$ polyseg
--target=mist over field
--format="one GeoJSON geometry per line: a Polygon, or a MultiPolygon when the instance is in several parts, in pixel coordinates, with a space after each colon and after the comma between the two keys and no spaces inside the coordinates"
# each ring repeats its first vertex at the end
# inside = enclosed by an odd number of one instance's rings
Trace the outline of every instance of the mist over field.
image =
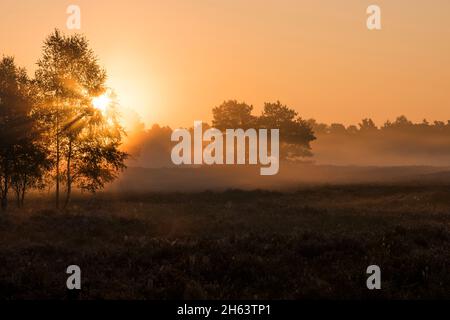
{"type": "Polygon", "coordinates": [[[450,2],[442,0],[437,4],[419,0],[387,1],[372,6],[359,0],[336,1],[322,0],[289,1],[231,0],[199,1],[104,1],[80,0],[71,5],[59,0],[0,0],[0,77],[0,300],[183,300],[184,307],[199,300],[241,300],[250,304],[271,300],[413,300],[450,299],[450,125],[449,112],[450,46],[448,41],[450,2]]]}
{"type": "Polygon", "coordinates": [[[106,190],[117,192],[182,191],[187,192],[213,190],[239,189],[248,190],[256,189],[277,190],[287,190],[304,185],[316,185],[365,184],[369,183],[376,184],[443,184],[450,183],[450,167],[407,166],[403,167],[367,167],[345,166],[331,166],[291,164],[282,164],[280,173],[273,177],[259,176],[259,167],[248,167],[238,168],[234,167],[206,168],[148,168],[130,167],[111,185],[106,190]]]}
{"type": "Polygon", "coordinates": [[[410,183],[441,184],[450,183],[450,124],[442,121],[414,123],[402,115],[393,122],[388,121],[382,126],[376,126],[371,119],[364,119],[359,125],[347,126],[340,124],[321,124],[313,120],[307,120],[317,138],[311,142],[311,153],[299,160],[293,161],[281,160],[279,174],[269,177],[259,176],[259,165],[253,166],[246,165],[236,166],[219,165],[211,166],[175,166],[171,160],[171,150],[175,144],[171,140],[172,128],[155,125],[147,129],[137,121],[134,128],[129,135],[129,143],[124,144],[131,155],[127,163],[129,167],[108,189],[118,191],[187,191],[220,190],[231,188],[253,189],[258,188],[274,190],[284,189],[306,184],[395,183],[410,183]]]}

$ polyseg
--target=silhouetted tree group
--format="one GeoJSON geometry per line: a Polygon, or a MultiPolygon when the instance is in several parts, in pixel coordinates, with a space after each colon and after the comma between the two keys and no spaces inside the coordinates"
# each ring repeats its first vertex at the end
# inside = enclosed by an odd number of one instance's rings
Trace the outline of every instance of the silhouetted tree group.
{"type": "Polygon", "coordinates": [[[251,128],[260,129],[280,129],[280,156],[284,159],[292,160],[312,156],[310,143],[316,139],[311,125],[306,121],[299,117],[297,112],[287,106],[282,104],[278,101],[274,103],[265,103],[263,110],[260,116],[256,116],[252,115],[253,107],[244,102],[239,103],[235,100],[228,100],[213,109],[213,127],[222,130],[237,128],[247,129],[251,128]]]}
{"type": "Polygon", "coordinates": [[[57,30],[44,41],[42,57],[38,61],[34,79],[29,79],[25,69],[17,67],[12,57],[4,57],[0,62],[0,179],[1,205],[2,209],[7,209],[8,195],[12,189],[16,196],[18,206],[22,206],[27,190],[51,185],[55,186],[56,207],[60,205],[60,185],[65,184],[65,206],[69,203],[72,189],[74,185],[84,190],[94,192],[115,178],[120,170],[124,169],[127,154],[119,149],[124,132],[117,119],[117,112],[113,102],[104,110],[98,110],[92,104],[93,99],[105,93],[107,89],[105,85],[106,73],[100,66],[85,37],[79,35],[65,36],[57,30]]]}
{"type": "MultiPolygon", "coordinates": [[[[203,132],[212,127],[216,128],[225,133],[225,129],[280,129],[280,156],[285,160],[295,161],[303,158],[312,156],[310,143],[316,138],[309,123],[299,117],[296,111],[279,102],[271,103],[265,103],[263,111],[260,116],[254,116],[252,113],[254,107],[244,102],[238,102],[235,100],[229,100],[224,102],[220,105],[212,109],[213,120],[211,125],[207,123],[203,123],[203,132]]],[[[127,149],[133,156],[130,160],[130,164],[135,166],[150,167],[156,168],[173,166],[171,159],[171,150],[175,143],[171,141],[172,128],[165,126],[161,126],[155,123],[150,129],[146,129],[142,123],[137,122],[132,130],[128,132],[128,138],[127,149]]],[[[188,129],[193,132],[193,128],[188,129]]]]}

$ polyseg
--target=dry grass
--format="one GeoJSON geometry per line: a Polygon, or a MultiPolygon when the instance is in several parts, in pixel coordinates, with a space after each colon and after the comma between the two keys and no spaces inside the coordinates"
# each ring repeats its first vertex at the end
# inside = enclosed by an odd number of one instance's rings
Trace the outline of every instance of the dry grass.
{"type": "Polygon", "coordinates": [[[78,197],[67,212],[55,213],[44,200],[33,200],[31,208],[20,211],[13,210],[0,218],[0,299],[61,299],[74,298],[65,288],[67,265],[76,264],[82,268],[83,289],[77,299],[214,299],[393,298],[397,299],[450,298],[450,187],[402,186],[330,186],[305,188],[294,192],[232,191],[220,193],[99,195],[92,199],[78,197]],[[366,267],[377,263],[382,269],[382,291],[366,290],[366,267]]]}

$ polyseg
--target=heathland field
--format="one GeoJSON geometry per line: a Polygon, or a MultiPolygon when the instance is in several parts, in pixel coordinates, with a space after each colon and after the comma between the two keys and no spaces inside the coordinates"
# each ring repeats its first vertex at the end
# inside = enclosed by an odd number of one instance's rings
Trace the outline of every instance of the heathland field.
{"type": "Polygon", "coordinates": [[[66,211],[57,213],[45,199],[30,199],[25,208],[18,211],[13,209],[0,217],[0,298],[115,299],[220,299],[375,298],[450,298],[450,186],[349,185],[306,187],[284,192],[252,191],[235,191],[195,193],[99,194],[94,197],[77,196],[66,211]],[[77,296],[66,290],[66,267],[75,264],[82,269],[82,290],[77,296]],[[366,286],[366,268],[373,264],[381,266],[382,290],[369,291],[366,286]]]}

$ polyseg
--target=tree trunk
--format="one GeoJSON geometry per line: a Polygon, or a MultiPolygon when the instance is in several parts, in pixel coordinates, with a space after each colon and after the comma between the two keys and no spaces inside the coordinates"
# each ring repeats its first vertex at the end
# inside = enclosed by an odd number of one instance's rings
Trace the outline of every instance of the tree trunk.
{"type": "Polygon", "coordinates": [[[57,123],[56,142],[56,200],[56,208],[59,209],[59,204],[60,186],[60,167],[59,169],[60,161],[60,134],[59,129],[58,114],[57,116],[57,123]]]}
{"type": "Polygon", "coordinates": [[[16,189],[15,187],[16,199],[17,208],[20,208],[21,207],[20,194],[20,189],[17,187],[16,189]]]}
{"type": "Polygon", "coordinates": [[[5,168],[3,185],[1,197],[1,207],[2,211],[6,211],[8,204],[8,188],[9,190],[8,179],[9,179],[8,174],[7,165],[5,165],[5,168]]]}
{"type": "Polygon", "coordinates": [[[70,201],[71,193],[72,180],[71,171],[71,167],[72,147],[72,139],[71,141],[70,139],[68,149],[69,147],[67,158],[67,170],[66,168],[67,174],[67,189],[66,198],[64,206],[65,209],[67,207],[70,201]]]}
{"type": "Polygon", "coordinates": [[[22,209],[24,206],[24,202],[26,191],[26,187],[24,186],[22,190],[21,199],[20,201],[22,209]]]}
{"type": "Polygon", "coordinates": [[[2,194],[1,203],[1,207],[2,211],[6,211],[7,207],[7,195],[6,197],[4,193],[2,194]]]}

